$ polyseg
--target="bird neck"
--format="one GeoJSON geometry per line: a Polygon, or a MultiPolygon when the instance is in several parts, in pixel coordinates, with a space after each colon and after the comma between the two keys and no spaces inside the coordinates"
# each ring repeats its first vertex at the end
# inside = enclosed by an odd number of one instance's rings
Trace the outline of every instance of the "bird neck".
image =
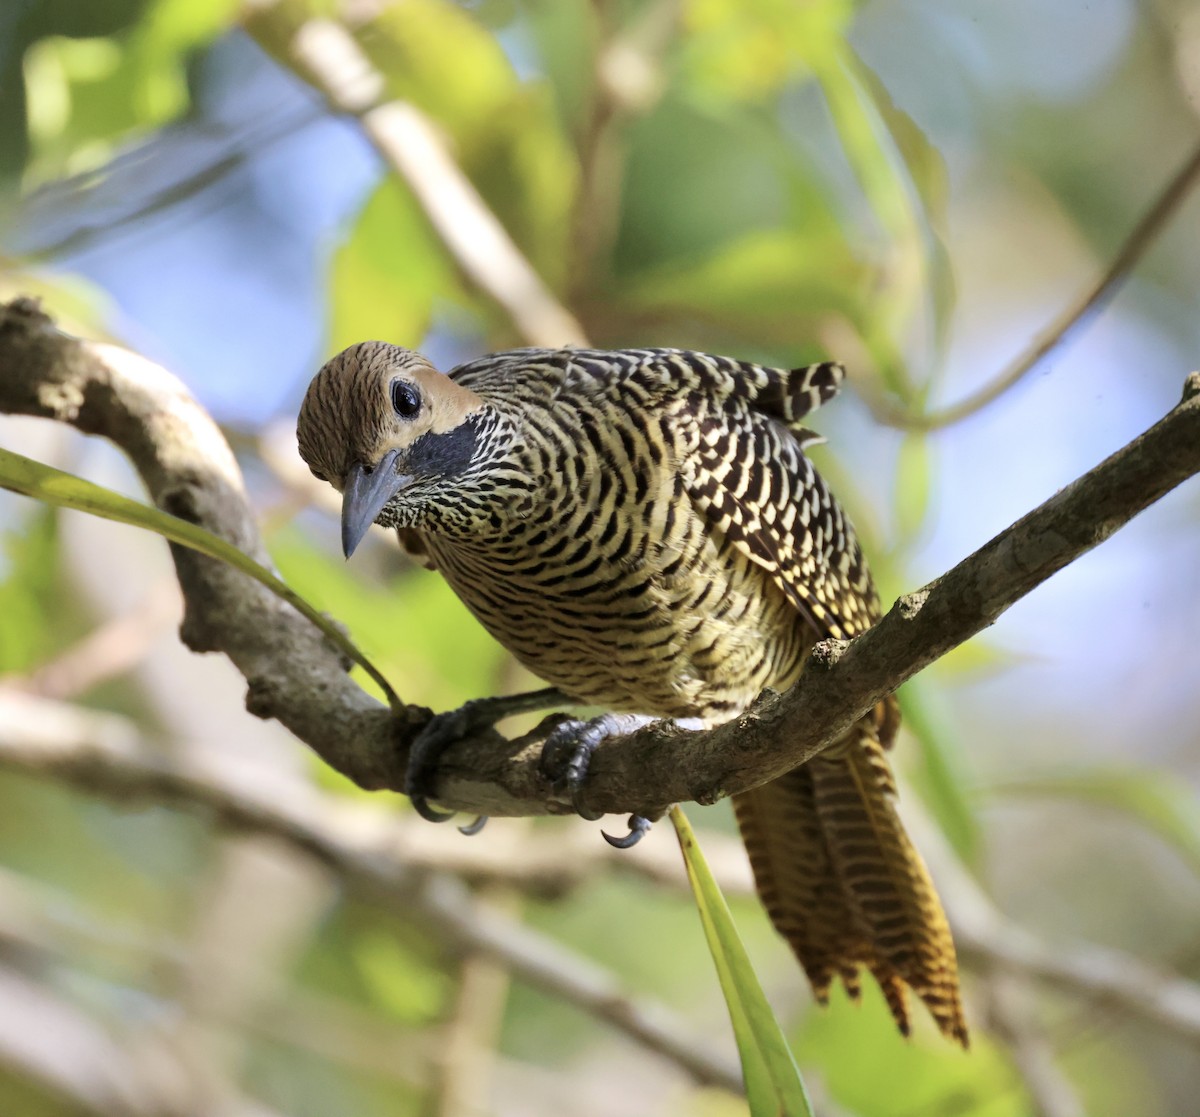
{"type": "Polygon", "coordinates": [[[475,428],[475,446],[469,466],[454,478],[448,478],[418,504],[409,506],[404,524],[454,542],[455,546],[468,546],[475,549],[498,535],[507,535],[513,522],[530,503],[530,493],[537,481],[519,432],[519,416],[489,402],[472,412],[471,421],[475,428]]]}

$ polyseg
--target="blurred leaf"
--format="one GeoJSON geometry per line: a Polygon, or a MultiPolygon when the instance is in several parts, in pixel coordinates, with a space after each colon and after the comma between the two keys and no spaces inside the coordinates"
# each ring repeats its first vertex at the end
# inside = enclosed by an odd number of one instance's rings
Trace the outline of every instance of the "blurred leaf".
{"type": "Polygon", "coordinates": [[[916,739],[921,751],[922,765],[913,773],[923,799],[940,827],[961,859],[968,865],[977,864],[981,843],[980,826],[966,791],[966,784],[958,758],[964,746],[963,742],[946,742],[940,723],[931,716],[928,706],[927,690],[919,679],[911,680],[898,693],[905,726],[916,739]]]}
{"type": "Polygon", "coordinates": [[[854,74],[872,101],[881,121],[885,126],[906,169],[908,177],[921,201],[925,217],[932,229],[943,230],[948,207],[950,190],[948,173],[943,156],[909,114],[896,105],[886,87],[870,67],[856,57],[854,74]]]}
{"type": "Polygon", "coordinates": [[[792,211],[776,135],[746,113],[713,114],[669,92],[652,112],[634,121],[627,131],[628,155],[613,268],[621,284],[667,264],[686,268],[715,253],[721,247],[754,231],[777,230],[792,211]]]}
{"type": "Polygon", "coordinates": [[[925,237],[927,278],[934,323],[936,349],[939,354],[943,351],[956,296],[953,272],[944,239],[949,201],[949,177],[943,156],[909,114],[896,106],[889,92],[874,72],[859,59],[857,66],[857,74],[892,138],[922,205],[925,237]]]}
{"type": "Polygon", "coordinates": [[[931,443],[923,432],[915,431],[907,434],[901,442],[896,467],[894,482],[894,502],[897,542],[902,546],[910,546],[919,536],[929,513],[932,485],[931,443]]]}
{"type": "Polygon", "coordinates": [[[841,48],[855,5],[849,0],[809,0],[803,4],[787,0],[686,0],[682,13],[687,31],[682,60],[684,79],[718,102],[730,99],[763,99],[801,75],[811,61],[841,48]]]}
{"type": "MultiPolygon", "coordinates": [[[[450,134],[455,157],[506,229],[551,286],[561,283],[567,264],[566,238],[577,178],[576,162],[563,134],[549,84],[543,81],[520,82],[497,38],[470,12],[447,0],[403,0],[385,7],[355,34],[369,57],[385,78],[389,95],[411,103],[427,113],[450,134]]],[[[392,267],[404,267],[403,253],[394,253],[392,267]]]]}
{"type": "Polygon", "coordinates": [[[924,389],[913,386],[899,348],[899,340],[909,337],[926,293],[928,264],[922,228],[914,204],[914,195],[896,145],[869,91],[866,70],[845,46],[813,63],[847,159],[886,240],[879,261],[884,269],[864,336],[887,387],[906,401],[924,389]]]}
{"type": "Polygon", "coordinates": [[[916,1014],[912,1038],[900,1035],[877,983],[865,981],[860,1002],[852,1002],[835,986],[829,1008],[809,1013],[795,1040],[812,1064],[821,1068],[821,1082],[830,1100],[830,1111],[884,1117],[921,1117],[957,1114],[968,1117],[1032,1117],[1020,1077],[1013,1071],[1005,1050],[994,1045],[986,1031],[974,1031],[969,1053],[942,1038],[924,1012],[916,1014]]]}
{"type": "Polygon", "coordinates": [[[94,167],[108,160],[116,144],[137,131],[146,131],[183,115],[190,104],[186,67],[192,52],[232,26],[238,0],[214,0],[200,5],[190,0],[151,0],[136,21],[123,31],[106,37],[72,38],[54,34],[31,46],[24,63],[31,110],[29,120],[34,149],[29,175],[34,182],[94,167]]]}
{"type": "Polygon", "coordinates": [[[362,46],[386,80],[390,96],[412,102],[469,143],[493,106],[509,97],[517,88],[517,78],[497,39],[464,8],[447,0],[401,0],[378,7],[376,16],[357,33],[362,46]]]}
{"type": "Polygon", "coordinates": [[[381,689],[394,709],[402,705],[385,678],[338,627],[277,577],[225,540],[194,524],[13,452],[0,448],[0,487],[29,496],[50,505],[69,508],[151,531],[171,541],[227,563],[257,581],[305,616],[341,652],[364,669],[381,689]]]}
{"type": "Polygon", "coordinates": [[[713,878],[682,808],[675,806],[670,811],[709,946],[726,1000],[741,1060],[751,1117],[812,1117],[812,1109],[792,1053],[771,1010],[737,932],[725,900],[713,878]]]}
{"type": "Polygon", "coordinates": [[[806,312],[813,314],[827,313],[842,304],[847,312],[853,310],[845,295],[862,279],[862,270],[841,239],[831,236],[824,244],[815,237],[785,232],[749,233],[723,246],[707,259],[663,266],[632,279],[619,294],[621,299],[639,307],[680,313],[699,312],[768,328],[773,324],[789,331],[796,342],[804,334],[798,324],[806,312]]]}
{"type": "Polygon", "coordinates": [[[28,519],[23,532],[5,531],[2,538],[6,569],[0,568],[0,659],[0,673],[23,673],[44,661],[56,645],[53,619],[57,614],[54,599],[61,596],[57,593],[58,557],[56,523],[52,512],[45,507],[28,519]]]}
{"type": "Polygon", "coordinates": [[[595,9],[590,0],[551,0],[546,2],[523,5],[521,29],[527,29],[537,49],[539,67],[549,81],[557,114],[565,133],[570,134],[582,126],[594,83],[593,54],[595,43],[595,9]]]}
{"type": "Polygon", "coordinates": [[[1004,782],[987,788],[987,793],[1009,796],[1052,796],[1070,798],[1121,812],[1153,832],[1174,849],[1196,872],[1200,874],[1200,801],[1184,782],[1159,772],[1130,768],[1095,768],[1071,773],[1004,782]]]}
{"type": "Polygon", "coordinates": [[[393,1015],[404,1022],[416,1024],[433,1021],[441,1014],[449,996],[452,984],[448,974],[430,965],[405,948],[395,935],[378,930],[370,930],[357,934],[353,948],[353,958],[374,998],[393,1015]]]}
{"type": "Polygon", "coordinates": [[[520,86],[506,101],[494,105],[482,120],[486,125],[462,151],[461,165],[475,183],[485,201],[549,285],[556,288],[564,282],[569,259],[568,230],[578,187],[578,164],[561,131],[548,85],[520,86]]]}
{"type": "Polygon", "coordinates": [[[414,701],[437,708],[453,708],[470,698],[495,693],[501,668],[510,661],[508,655],[473,617],[440,576],[417,568],[384,583],[364,575],[361,565],[347,564],[340,556],[314,546],[298,531],[287,530],[271,538],[271,556],[289,582],[306,598],[317,600],[344,624],[387,676],[403,680],[405,693],[414,701]]]}
{"type": "Polygon", "coordinates": [[[335,352],[361,340],[379,338],[415,348],[427,334],[437,298],[452,298],[459,294],[458,280],[446,252],[411,193],[403,183],[389,176],[380,183],[361,211],[349,237],[341,244],[333,258],[330,283],[331,349],[335,352]]]}

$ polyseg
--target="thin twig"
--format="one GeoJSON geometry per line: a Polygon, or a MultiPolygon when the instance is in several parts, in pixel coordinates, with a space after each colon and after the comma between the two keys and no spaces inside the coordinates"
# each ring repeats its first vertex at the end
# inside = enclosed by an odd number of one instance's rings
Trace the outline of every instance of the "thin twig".
{"type": "MultiPolygon", "coordinates": [[[[483,951],[512,969],[513,975],[593,1014],[674,1060],[700,1080],[732,1086],[737,1072],[719,1056],[705,1053],[666,1011],[641,997],[635,1002],[616,988],[612,977],[548,939],[472,901],[456,880],[427,868],[436,864],[480,882],[539,893],[547,880],[561,890],[593,879],[610,855],[592,859],[572,841],[503,843],[499,830],[485,842],[457,842],[462,854],[441,860],[430,847],[414,848],[413,838],[436,829],[421,821],[415,830],[405,820],[305,787],[277,782],[265,787],[223,783],[211,770],[198,771],[143,744],[134,725],[119,716],[0,691],[0,767],[59,782],[115,802],[147,801],[204,816],[231,830],[274,837],[323,863],[344,882],[409,918],[416,917],[463,952],[483,951]],[[538,875],[528,875],[519,863],[527,857],[541,861],[538,875]]],[[[1005,918],[948,850],[937,829],[911,808],[905,815],[938,880],[964,964],[986,971],[1012,972],[1165,1028],[1187,1042],[1200,1047],[1200,985],[1124,953],[1083,942],[1048,943],[1005,918]]],[[[623,854],[617,864],[683,890],[681,879],[664,875],[654,861],[623,854]]],[[[740,873],[722,873],[722,888],[740,894],[749,891],[740,873]]],[[[719,835],[708,835],[705,848],[710,857],[724,848],[719,835]]]]}
{"type": "Polygon", "coordinates": [[[190,768],[185,760],[152,751],[138,739],[134,728],[113,715],[96,714],[19,694],[0,694],[4,714],[0,719],[0,767],[53,778],[60,783],[120,802],[147,800],[211,818],[230,830],[273,836],[329,867],[344,883],[402,917],[423,924],[438,941],[466,956],[481,955],[501,961],[517,978],[579,1008],[674,1062],[700,1083],[741,1091],[741,1076],[731,1060],[707,1050],[671,1010],[644,997],[632,995],[605,969],[474,899],[464,885],[446,875],[419,871],[402,859],[393,844],[368,841],[351,819],[337,825],[311,792],[301,799],[294,788],[217,784],[211,774],[190,768]]]}
{"type": "Polygon", "coordinates": [[[932,430],[957,423],[991,403],[1018,383],[1056,351],[1061,349],[1113,298],[1200,180],[1200,146],[1197,146],[1128,236],[1115,257],[1094,287],[1035,338],[1028,348],[988,383],[959,402],[932,412],[914,412],[885,400],[874,402],[872,408],[882,421],[909,430],[932,430]]]}
{"type": "Polygon", "coordinates": [[[386,83],[349,31],[339,23],[329,19],[306,19],[288,33],[281,33],[274,17],[287,18],[276,0],[254,0],[247,4],[247,30],[272,42],[283,34],[292,63],[322,93],[335,110],[355,117],[389,168],[407,183],[449,252],[471,282],[503,308],[521,337],[531,345],[552,347],[586,344],[585,333],[574,316],[556,299],[453,158],[442,135],[428,117],[408,102],[385,99],[386,83]]]}

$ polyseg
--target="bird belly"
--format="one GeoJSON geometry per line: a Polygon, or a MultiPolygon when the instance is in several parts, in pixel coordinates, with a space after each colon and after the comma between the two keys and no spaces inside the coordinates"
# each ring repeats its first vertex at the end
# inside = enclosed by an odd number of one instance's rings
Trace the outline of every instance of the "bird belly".
{"type": "Polygon", "coordinates": [[[786,688],[796,678],[811,641],[799,614],[779,589],[749,560],[695,523],[667,545],[648,541],[613,561],[598,544],[561,548],[556,540],[547,547],[564,562],[546,560],[540,550],[469,548],[433,535],[426,539],[439,571],[484,627],[529,670],[579,701],[617,711],[720,723],[745,709],[765,687],[786,688]]]}

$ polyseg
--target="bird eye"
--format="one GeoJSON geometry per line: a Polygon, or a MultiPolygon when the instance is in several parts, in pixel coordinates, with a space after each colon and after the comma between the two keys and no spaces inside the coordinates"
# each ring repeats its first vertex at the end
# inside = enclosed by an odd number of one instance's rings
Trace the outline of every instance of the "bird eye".
{"type": "Polygon", "coordinates": [[[412,419],[421,411],[421,398],[419,392],[415,386],[405,381],[397,379],[391,382],[390,391],[392,406],[399,417],[405,419],[412,419]]]}

